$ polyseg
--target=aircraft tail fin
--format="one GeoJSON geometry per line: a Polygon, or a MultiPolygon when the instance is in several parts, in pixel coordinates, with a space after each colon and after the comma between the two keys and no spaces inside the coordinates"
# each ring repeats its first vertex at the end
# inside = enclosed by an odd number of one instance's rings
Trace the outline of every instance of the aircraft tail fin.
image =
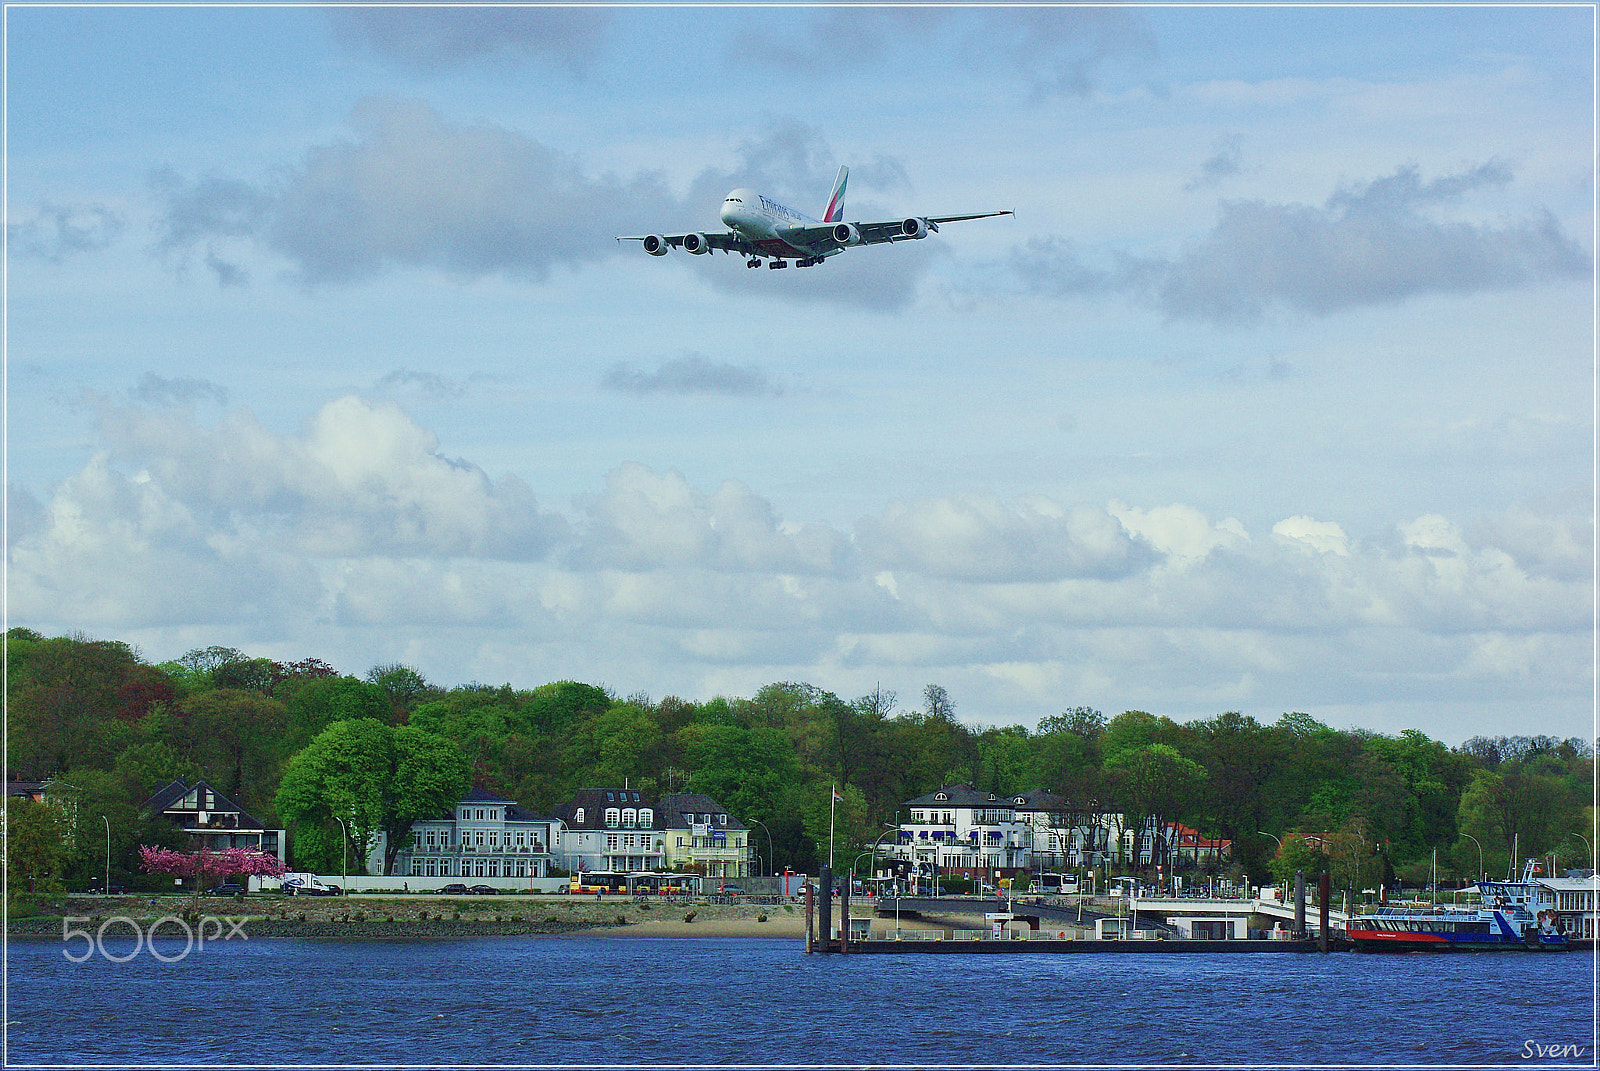
{"type": "Polygon", "coordinates": [[[843,218],[843,204],[848,172],[847,166],[841,166],[834,184],[833,190],[822,218],[822,222],[840,222],[843,218]]]}

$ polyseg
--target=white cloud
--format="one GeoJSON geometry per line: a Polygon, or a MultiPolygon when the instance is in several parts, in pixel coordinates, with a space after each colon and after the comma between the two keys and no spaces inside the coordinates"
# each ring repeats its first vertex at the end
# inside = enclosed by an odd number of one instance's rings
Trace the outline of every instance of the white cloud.
{"type": "Polygon", "coordinates": [[[185,409],[104,408],[100,424],[108,446],[34,509],[19,488],[10,562],[11,616],[32,626],[192,635],[205,625],[245,626],[277,649],[298,649],[320,634],[334,645],[404,643],[438,680],[464,679],[519,652],[524,665],[656,690],[735,680],[808,679],[843,692],[902,676],[945,682],[977,720],[1036,720],[1038,711],[1082,701],[1200,715],[1213,707],[1307,709],[1536,690],[1562,703],[1586,694],[1586,672],[1563,662],[1586,644],[1593,596],[1587,573],[1571,566],[1592,551],[1592,530],[1580,517],[1523,506],[1469,528],[1436,514],[1407,519],[1377,539],[1353,539],[1340,523],[1296,515],[1277,522],[1266,540],[1185,504],[1094,507],[966,495],[891,504],[848,535],[827,525],[782,519],[770,502],[736,480],[703,492],[679,474],[627,463],[612,471],[602,492],[578,501],[575,524],[539,511],[522,482],[441,457],[436,437],[393,406],[346,397],[320,408],[297,434],[276,434],[240,411],[205,429],[185,409]]]}

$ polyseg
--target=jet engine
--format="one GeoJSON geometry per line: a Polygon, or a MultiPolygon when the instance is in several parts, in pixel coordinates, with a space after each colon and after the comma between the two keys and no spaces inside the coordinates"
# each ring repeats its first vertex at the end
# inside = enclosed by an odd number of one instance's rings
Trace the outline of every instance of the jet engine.
{"type": "Polygon", "coordinates": [[[933,227],[927,220],[913,217],[903,220],[901,227],[902,233],[905,238],[918,239],[925,238],[933,227]]]}
{"type": "Polygon", "coordinates": [[[652,234],[645,237],[642,242],[644,250],[649,254],[657,257],[666,255],[671,250],[671,245],[661,236],[652,234]]]}
{"type": "Polygon", "coordinates": [[[848,223],[837,223],[833,229],[832,236],[835,242],[844,246],[852,246],[859,245],[862,241],[861,235],[855,225],[848,223]]]}
{"type": "Polygon", "coordinates": [[[688,233],[683,237],[682,247],[686,252],[697,255],[710,253],[711,248],[708,240],[704,234],[696,233],[688,233]]]}

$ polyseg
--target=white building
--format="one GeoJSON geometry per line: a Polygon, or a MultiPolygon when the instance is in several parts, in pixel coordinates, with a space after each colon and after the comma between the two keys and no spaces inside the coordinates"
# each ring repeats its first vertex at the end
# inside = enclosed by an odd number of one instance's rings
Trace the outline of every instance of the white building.
{"type": "Polygon", "coordinates": [[[449,815],[413,823],[411,843],[396,853],[393,877],[422,879],[453,878],[468,883],[482,883],[508,889],[516,888],[519,880],[546,877],[556,859],[562,835],[560,819],[535,815],[514,801],[481,789],[474,789],[458,802],[449,815]]]}

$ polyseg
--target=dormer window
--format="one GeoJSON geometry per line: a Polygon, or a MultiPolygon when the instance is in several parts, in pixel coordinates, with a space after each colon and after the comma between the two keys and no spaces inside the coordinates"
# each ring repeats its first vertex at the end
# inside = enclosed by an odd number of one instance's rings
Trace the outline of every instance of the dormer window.
{"type": "Polygon", "coordinates": [[[615,828],[620,825],[621,813],[619,808],[606,808],[604,814],[604,823],[607,828],[615,828]]]}
{"type": "Polygon", "coordinates": [[[582,824],[584,821],[585,810],[581,807],[576,809],[574,819],[575,823],[582,824]]]}
{"type": "Polygon", "coordinates": [[[727,826],[728,817],[727,813],[718,815],[719,824],[723,826],[727,826]]]}
{"type": "Polygon", "coordinates": [[[653,823],[653,810],[645,808],[639,810],[638,815],[639,825],[643,828],[649,828],[653,823]]]}
{"type": "Polygon", "coordinates": [[[947,794],[941,791],[935,795],[935,799],[942,802],[948,800],[949,798],[947,794]]]}
{"type": "Polygon", "coordinates": [[[625,828],[632,828],[637,824],[638,814],[635,809],[630,808],[622,811],[622,823],[625,828]]]}

